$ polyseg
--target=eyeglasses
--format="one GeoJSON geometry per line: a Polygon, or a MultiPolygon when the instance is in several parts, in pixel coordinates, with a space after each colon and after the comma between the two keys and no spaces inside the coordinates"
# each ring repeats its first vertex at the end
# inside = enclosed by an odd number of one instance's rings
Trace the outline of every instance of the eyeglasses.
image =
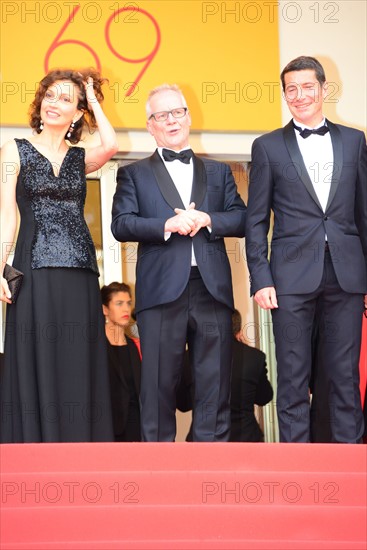
{"type": "Polygon", "coordinates": [[[185,107],[180,107],[182,108],[177,108],[170,111],[163,111],[151,114],[149,118],[149,121],[152,117],[157,122],[163,122],[167,120],[170,114],[175,118],[181,118],[185,116],[189,108],[185,107]]]}

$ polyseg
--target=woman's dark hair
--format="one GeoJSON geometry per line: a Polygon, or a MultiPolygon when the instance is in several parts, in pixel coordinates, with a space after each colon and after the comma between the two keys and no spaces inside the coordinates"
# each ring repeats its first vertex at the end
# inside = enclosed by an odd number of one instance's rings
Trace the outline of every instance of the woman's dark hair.
{"type": "Polygon", "coordinates": [[[40,114],[41,104],[44,98],[47,89],[57,81],[67,80],[76,85],[78,89],[79,99],[77,108],[84,112],[83,116],[76,122],[71,136],[67,139],[74,145],[80,141],[83,130],[86,127],[90,131],[96,128],[97,126],[93,111],[89,108],[84,85],[88,77],[92,77],[96,98],[100,104],[104,98],[101,88],[106,79],[102,78],[98,71],[92,68],[77,71],[69,69],[57,69],[50,72],[43,78],[39,84],[34,100],[31,105],[29,111],[30,125],[38,134],[42,131],[40,127],[41,118],[40,114]]]}
{"type": "Polygon", "coordinates": [[[285,74],[289,72],[305,70],[314,70],[317,79],[321,87],[325,83],[326,79],[325,73],[323,68],[319,61],[315,58],[307,56],[301,56],[289,62],[282,72],[280,76],[282,84],[283,92],[285,88],[285,74]]]}
{"type": "Polygon", "coordinates": [[[101,291],[102,301],[103,305],[107,307],[113,296],[115,294],[119,292],[125,292],[129,294],[130,298],[132,298],[132,294],[130,286],[124,283],[117,282],[113,282],[108,285],[102,286],[101,291]]]}

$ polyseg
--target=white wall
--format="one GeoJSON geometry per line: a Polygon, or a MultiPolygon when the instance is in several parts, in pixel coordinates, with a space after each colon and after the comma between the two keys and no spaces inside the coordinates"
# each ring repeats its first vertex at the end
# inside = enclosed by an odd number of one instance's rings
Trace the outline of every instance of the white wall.
{"type": "MultiPolygon", "coordinates": [[[[367,125],[367,114],[366,87],[367,75],[366,71],[367,63],[367,0],[350,0],[324,1],[304,0],[296,2],[280,0],[279,5],[280,63],[282,68],[292,59],[301,55],[310,55],[320,60],[325,70],[327,79],[331,84],[329,90],[333,92],[325,107],[325,115],[334,122],[352,126],[366,131],[367,125]]],[[[287,107],[283,101],[283,123],[287,122],[290,118],[287,107]]]]}

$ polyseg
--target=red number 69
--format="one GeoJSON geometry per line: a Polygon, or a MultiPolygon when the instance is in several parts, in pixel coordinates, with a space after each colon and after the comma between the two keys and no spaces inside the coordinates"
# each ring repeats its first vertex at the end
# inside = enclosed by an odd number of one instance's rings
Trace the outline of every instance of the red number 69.
{"type": "Polygon", "coordinates": [[[161,38],[159,26],[154,17],[146,11],[139,7],[138,10],[133,7],[124,7],[111,15],[106,24],[105,31],[105,36],[108,47],[115,56],[128,63],[139,63],[146,62],[133,83],[129,88],[126,94],[127,98],[132,93],[156,55],[160,45],[161,38]],[[110,26],[118,14],[125,11],[137,11],[145,16],[152,21],[156,31],[156,42],[154,48],[147,56],[135,59],[125,57],[116,51],[111,42],[109,34],[110,32],[110,26]]]}

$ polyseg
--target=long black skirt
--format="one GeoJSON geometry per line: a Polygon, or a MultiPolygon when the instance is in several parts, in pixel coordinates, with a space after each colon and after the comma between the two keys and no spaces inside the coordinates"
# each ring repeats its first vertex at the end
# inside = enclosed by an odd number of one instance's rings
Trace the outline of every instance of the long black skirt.
{"type": "Polygon", "coordinates": [[[75,442],[114,441],[111,412],[106,343],[100,293],[97,276],[89,270],[72,268],[44,268],[27,271],[17,302],[7,306],[7,314],[4,364],[1,375],[1,406],[0,441],[4,443],[31,442],[75,442]]]}

